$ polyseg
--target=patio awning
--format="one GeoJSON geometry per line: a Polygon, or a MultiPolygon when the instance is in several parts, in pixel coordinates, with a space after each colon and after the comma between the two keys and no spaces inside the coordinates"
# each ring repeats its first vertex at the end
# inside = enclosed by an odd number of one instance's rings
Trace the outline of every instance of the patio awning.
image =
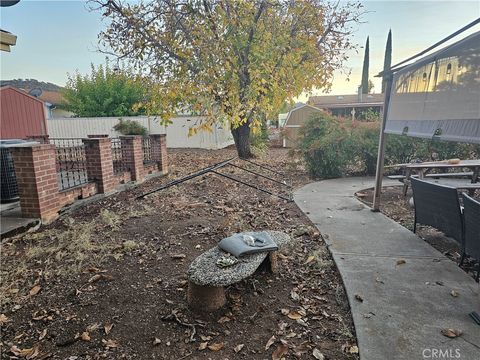
{"type": "Polygon", "coordinates": [[[461,142],[480,143],[480,30],[463,39],[434,53],[424,57],[394,73],[390,100],[385,129],[385,133],[398,134],[405,134],[413,137],[434,138],[461,142]]]}

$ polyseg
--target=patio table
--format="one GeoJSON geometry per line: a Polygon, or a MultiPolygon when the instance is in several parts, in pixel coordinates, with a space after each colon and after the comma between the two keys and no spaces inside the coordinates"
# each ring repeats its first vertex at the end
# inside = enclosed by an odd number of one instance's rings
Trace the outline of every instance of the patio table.
{"type": "Polygon", "coordinates": [[[404,196],[406,195],[410,181],[410,177],[415,174],[421,179],[433,169],[454,169],[469,168],[472,172],[471,183],[476,184],[478,180],[479,176],[480,168],[480,160],[462,160],[457,163],[449,163],[446,161],[428,162],[405,164],[405,176],[403,188],[403,192],[404,196]]]}

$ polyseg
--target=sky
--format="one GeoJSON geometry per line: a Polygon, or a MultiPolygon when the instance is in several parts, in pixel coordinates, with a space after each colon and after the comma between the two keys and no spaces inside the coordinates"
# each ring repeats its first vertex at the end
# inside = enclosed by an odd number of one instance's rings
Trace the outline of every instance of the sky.
{"type": "MultiPolygon", "coordinates": [[[[19,4],[6,8],[0,8],[0,27],[18,36],[17,43],[10,53],[0,52],[0,63],[1,80],[7,80],[17,78],[31,78],[64,86],[67,80],[67,73],[73,73],[77,70],[83,73],[89,72],[91,63],[97,64],[104,63],[105,55],[96,51],[98,34],[106,25],[98,12],[89,12],[85,1],[35,1],[21,0],[19,4]]],[[[363,23],[356,25],[354,41],[359,44],[358,52],[351,52],[349,60],[345,64],[345,69],[351,69],[350,82],[342,71],[337,71],[334,77],[331,94],[354,94],[360,82],[363,58],[363,48],[368,35],[370,38],[370,76],[375,85],[373,92],[381,92],[381,81],[373,76],[383,69],[383,59],[388,31],[392,29],[393,47],[392,63],[394,64],[422,50],[457,30],[480,16],[480,1],[445,1],[441,0],[419,1],[377,1],[371,0],[363,2],[366,13],[363,17],[363,23]]],[[[314,95],[324,93],[321,89],[313,91],[314,95]]],[[[306,101],[307,94],[299,98],[306,101]]]]}

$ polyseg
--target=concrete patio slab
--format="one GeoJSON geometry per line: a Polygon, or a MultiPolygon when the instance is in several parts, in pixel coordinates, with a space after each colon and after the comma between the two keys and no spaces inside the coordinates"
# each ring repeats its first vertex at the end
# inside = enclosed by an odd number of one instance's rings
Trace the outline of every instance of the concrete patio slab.
{"type": "MultiPolygon", "coordinates": [[[[451,358],[471,360],[480,360],[480,328],[467,314],[474,310],[480,313],[480,286],[453,262],[408,230],[382,214],[373,212],[354,197],[354,192],[373,186],[374,178],[346,178],[311,183],[296,191],[294,198],[297,204],[317,226],[324,237],[342,276],[350,303],[362,360],[451,358]],[[463,333],[459,338],[451,339],[444,337],[440,331],[445,328],[461,329],[463,333]],[[364,301],[356,300],[355,295],[359,295],[364,301]],[[397,260],[404,260],[405,264],[397,264],[397,260]],[[450,295],[453,289],[458,297],[450,295]]],[[[384,185],[393,185],[398,183],[385,181],[384,185]]]]}
{"type": "Polygon", "coordinates": [[[14,203],[2,204],[0,206],[0,235],[3,237],[9,234],[14,233],[21,230],[29,227],[38,223],[39,221],[38,219],[30,218],[23,218],[21,212],[19,202],[12,202],[14,203]]]}

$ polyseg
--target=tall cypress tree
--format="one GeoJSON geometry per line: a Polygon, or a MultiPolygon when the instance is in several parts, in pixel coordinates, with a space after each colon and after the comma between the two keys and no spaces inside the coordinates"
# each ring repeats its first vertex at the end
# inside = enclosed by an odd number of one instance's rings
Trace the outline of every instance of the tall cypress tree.
{"type": "MultiPolygon", "coordinates": [[[[385,50],[384,63],[383,71],[385,72],[389,70],[391,68],[392,52],[392,38],[391,29],[390,29],[388,34],[386,46],[385,50]]],[[[386,88],[386,84],[385,77],[383,77],[382,82],[382,93],[384,93],[386,88]]]]}
{"type": "Polygon", "coordinates": [[[367,41],[366,42],[364,58],[363,65],[362,77],[361,88],[362,94],[368,94],[368,90],[369,62],[369,37],[367,37],[367,41]]]}

